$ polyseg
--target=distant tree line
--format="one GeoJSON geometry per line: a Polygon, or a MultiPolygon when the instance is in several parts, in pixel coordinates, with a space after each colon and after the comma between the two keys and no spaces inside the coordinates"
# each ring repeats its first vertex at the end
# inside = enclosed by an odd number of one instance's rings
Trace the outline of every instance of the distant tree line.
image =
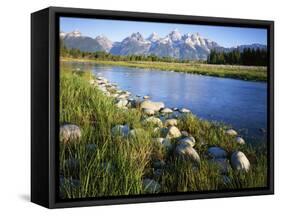
{"type": "Polygon", "coordinates": [[[227,52],[221,51],[212,50],[209,55],[207,61],[207,63],[212,64],[222,64],[237,65],[258,66],[266,66],[267,64],[267,50],[263,49],[258,49],[260,48],[254,49],[247,48],[242,51],[235,49],[231,51],[227,52]]]}
{"type": "MultiPolygon", "coordinates": [[[[197,62],[213,64],[226,64],[233,65],[266,66],[267,64],[267,51],[263,49],[253,49],[247,48],[242,51],[235,49],[228,52],[212,50],[209,55],[206,61],[197,61],[197,62]]],[[[60,42],[60,55],[63,57],[80,58],[84,58],[96,60],[121,61],[139,61],[160,62],[183,63],[188,63],[192,61],[185,59],[183,60],[170,57],[159,57],[155,55],[113,55],[104,51],[89,52],[85,52],[78,49],[70,49],[65,46],[62,39],[60,42]]]]}

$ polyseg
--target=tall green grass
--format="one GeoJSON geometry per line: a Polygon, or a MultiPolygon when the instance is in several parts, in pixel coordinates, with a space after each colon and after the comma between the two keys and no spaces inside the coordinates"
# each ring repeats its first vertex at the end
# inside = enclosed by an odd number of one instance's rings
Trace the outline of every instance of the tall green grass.
{"type": "MultiPolygon", "coordinates": [[[[82,134],[81,139],[75,143],[67,144],[60,143],[60,173],[62,180],[60,191],[62,198],[76,198],[110,196],[145,194],[142,182],[144,178],[154,179],[161,184],[161,192],[194,191],[246,188],[266,186],[266,151],[259,151],[247,145],[238,146],[234,139],[224,133],[224,125],[202,120],[191,114],[180,120],[178,126],[180,130],[185,130],[196,138],[196,148],[201,158],[201,163],[199,167],[189,162],[178,160],[172,150],[168,151],[154,142],[153,138],[161,136],[159,132],[155,132],[152,125],[142,125],[141,121],[143,117],[139,109],[122,110],[116,107],[112,100],[88,82],[92,77],[91,73],[74,71],[70,68],[62,67],[60,74],[60,123],[73,123],[80,127],[82,134]],[[230,152],[240,149],[248,156],[251,162],[252,168],[248,173],[241,173],[231,170],[228,176],[228,181],[223,181],[224,177],[219,172],[216,166],[208,161],[206,154],[207,148],[211,146],[220,146],[230,152]],[[111,129],[118,124],[127,124],[133,129],[140,128],[144,130],[135,137],[112,136],[111,129]],[[159,176],[155,175],[153,164],[156,160],[164,160],[166,164],[163,170],[163,174],[159,176]],[[95,144],[97,148],[90,148],[88,144],[95,144]]],[[[178,140],[172,140],[174,149],[178,140]]]]}

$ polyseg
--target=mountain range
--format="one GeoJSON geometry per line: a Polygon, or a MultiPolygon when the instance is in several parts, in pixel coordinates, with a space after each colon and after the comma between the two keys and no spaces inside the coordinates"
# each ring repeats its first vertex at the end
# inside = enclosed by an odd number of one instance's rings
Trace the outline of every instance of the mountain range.
{"type": "Polygon", "coordinates": [[[155,55],[159,57],[171,57],[179,59],[198,60],[206,60],[211,50],[224,51],[230,51],[234,49],[241,51],[246,48],[257,49],[266,49],[266,45],[258,44],[242,45],[230,48],[226,48],[211,40],[203,37],[199,33],[191,34],[187,33],[182,35],[178,30],[174,30],[164,37],[160,37],[155,31],[148,38],[144,38],[140,32],[134,33],[125,38],[120,42],[113,42],[103,35],[98,36],[94,38],[87,36],[83,36],[78,30],[68,33],[60,32],[60,38],[64,41],[64,45],[68,48],[73,48],[88,52],[103,51],[116,55],[155,55]]]}

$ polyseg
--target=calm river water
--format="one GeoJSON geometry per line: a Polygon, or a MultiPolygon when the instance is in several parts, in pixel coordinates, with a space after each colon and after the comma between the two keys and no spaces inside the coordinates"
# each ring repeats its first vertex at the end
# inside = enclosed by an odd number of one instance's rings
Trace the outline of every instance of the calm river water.
{"type": "Polygon", "coordinates": [[[120,89],[129,91],[135,95],[149,95],[153,101],[163,101],[167,107],[176,107],[180,108],[184,107],[190,109],[194,114],[203,119],[219,121],[231,125],[242,134],[247,139],[253,139],[259,142],[266,140],[266,134],[260,131],[267,128],[267,84],[263,82],[244,81],[240,80],[197,75],[167,71],[163,71],[152,69],[144,69],[96,64],[79,64],[74,67],[86,67],[94,72],[94,74],[105,77],[111,82],[117,83],[120,89]]]}

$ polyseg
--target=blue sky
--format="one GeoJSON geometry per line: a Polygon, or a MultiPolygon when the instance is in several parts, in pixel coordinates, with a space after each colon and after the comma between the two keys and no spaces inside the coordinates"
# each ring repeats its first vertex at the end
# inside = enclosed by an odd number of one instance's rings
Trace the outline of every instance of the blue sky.
{"type": "Polygon", "coordinates": [[[77,18],[60,17],[60,31],[69,32],[74,30],[78,30],[85,36],[95,37],[99,35],[104,35],[114,42],[123,40],[126,37],[135,32],[139,32],[146,38],[153,32],[157,32],[160,37],[164,37],[174,29],[178,29],[182,34],[189,33],[198,33],[204,37],[212,40],[225,47],[231,47],[239,45],[258,43],[266,45],[267,43],[267,33],[266,29],[231,27],[225,27],[201,25],[174,24],[166,23],[143,22],[131,21],[123,21],[99,19],[77,18]]]}

